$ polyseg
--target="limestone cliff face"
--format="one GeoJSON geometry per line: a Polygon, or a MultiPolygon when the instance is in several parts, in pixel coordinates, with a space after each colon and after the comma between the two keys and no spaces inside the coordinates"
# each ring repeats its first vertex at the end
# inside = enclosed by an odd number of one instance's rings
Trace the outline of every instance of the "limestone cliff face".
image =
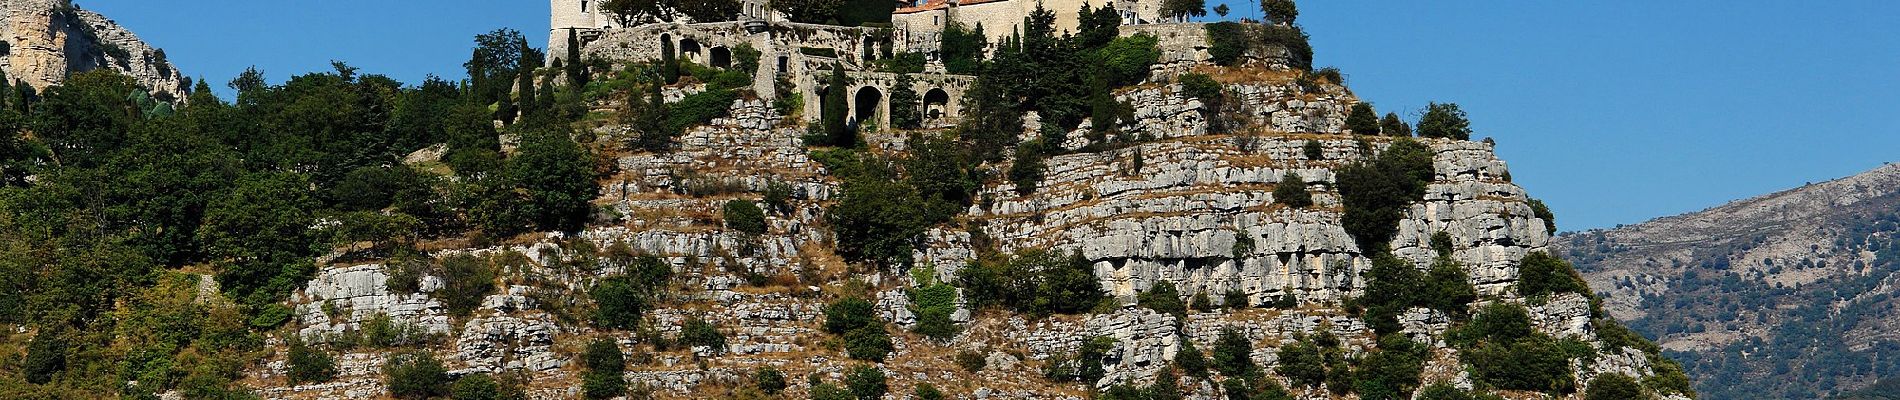
{"type": "Polygon", "coordinates": [[[163,51],[146,43],[111,19],[90,11],[79,9],[62,0],[0,0],[0,39],[6,42],[5,51],[0,53],[0,68],[4,68],[9,78],[21,80],[40,90],[59,84],[71,73],[102,69],[110,69],[131,77],[161,99],[179,99],[190,90],[190,81],[166,59],[163,51]]]}

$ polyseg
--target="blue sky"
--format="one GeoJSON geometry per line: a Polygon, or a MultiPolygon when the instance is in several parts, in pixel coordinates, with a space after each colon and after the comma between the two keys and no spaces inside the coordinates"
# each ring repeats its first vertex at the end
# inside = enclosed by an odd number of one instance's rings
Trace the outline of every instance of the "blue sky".
{"type": "MultiPolygon", "coordinates": [[[[1820,2],[1615,0],[1582,2],[1502,0],[1425,1],[1407,0],[1303,0],[1301,22],[1313,37],[1318,64],[1341,67],[1356,93],[1386,110],[1412,117],[1429,101],[1460,103],[1471,115],[1478,137],[1494,137],[1517,182],[1554,207],[1564,231],[1606,227],[1706,208],[1733,200],[1854,174],[1900,158],[1900,6],[1900,1],[1842,0],[1820,2]]],[[[105,13],[161,48],[186,72],[221,84],[253,64],[275,82],[294,74],[328,70],[332,59],[414,84],[430,73],[459,79],[473,35],[504,26],[522,30],[537,47],[546,40],[547,3],[535,0],[362,0],[270,1],[204,0],[82,2],[80,6],[105,13]]],[[[1256,2],[1238,2],[1231,18],[1258,16],[1256,2]]]]}

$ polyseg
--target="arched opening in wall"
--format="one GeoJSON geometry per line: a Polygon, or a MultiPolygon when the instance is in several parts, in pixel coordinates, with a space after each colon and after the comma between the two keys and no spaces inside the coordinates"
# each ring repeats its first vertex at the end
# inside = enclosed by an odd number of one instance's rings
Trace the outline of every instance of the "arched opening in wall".
{"type": "Polygon", "coordinates": [[[949,96],[946,91],[940,88],[933,88],[924,95],[923,100],[925,117],[930,120],[936,120],[948,116],[950,111],[948,108],[949,96]]]}
{"type": "Polygon", "coordinates": [[[680,42],[679,50],[681,59],[689,60],[697,62],[700,62],[699,56],[701,52],[701,47],[698,42],[690,38],[683,38],[680,42]]]}
{"type": "MultiPolygon", "coordinates": [[[[659,40],[663,46],[659,47],[664,50],[665,49],[673,48],[671,39],[670,34],[661,33],[659,40]]],[[[676,56],[676,54],[666,54],[661,57],[672,56],[676,56]]]]}
{"type": "Polygon", "coordinates": [[[785,56],[777,56],[777,72],[780,74],[784,74],[788,72],[789,66],[789,57],[785,56]]]}
{"type": "Polygon", "coordinates": [[[713,47],[708,51],[709,61],[709,65],[716,68],[731,68],[731,51],[725,47],[713,47]]]}
{"type": "Polygon", "coordinates": [[[867,122],[878,122],[878,116],[882,106],[881,102],[883,97],[882,93],[877,88],[870,86],[866,86],[859,89],[854,97],[855,107],[853,114],[854,120],[858,122],[861,127],[867,122]]]}

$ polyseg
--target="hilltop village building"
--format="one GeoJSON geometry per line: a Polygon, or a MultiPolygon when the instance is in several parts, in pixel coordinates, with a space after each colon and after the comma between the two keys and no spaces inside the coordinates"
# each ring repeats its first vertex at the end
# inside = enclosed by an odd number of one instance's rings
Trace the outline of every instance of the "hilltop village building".
{"type": "Polygon", "coordinates": [[[683,16],[672,22],[638,21],[623,26],[623,19],[600,8],[604,0],[550,0],[552,11],[548,54],[564,58],[570,33],[578,37],[584,56],[616,60],[659,60],[662,43],[671,43],[677,59],[717,68],[733,67],[733,50],[744,44],[761,53],[752,89],[761,97],[769,100],[776,96],[775,84],[782,76],[805,101],[802,115],[814,118],[820,114],[825,78],[834,64],[844,67],[852,83],[845,91],[851,120],[889,127],[889,94],[898,81],[897,74],[872,71],[871,62],[900,53],[919,53],[926,57],[925,73],[911,74],[911,89],[922,96],[926,125],[940,125],[955,121],[961,110],[959,102],[975,77],[946,73],[938,56],[942,32],[954,23],[972,29],[980,25],[993,45],[1021,30],[1021,23],[1039,5],[1055,13],[1057,31],[1074,31],[1079,26],[1078,13],[1084,6],[1095,8],[1112,3],[1122,16],[1124,26],[1162,22],[1158,1],[1108,0],[933,0],[920,4],[901,4],[893,11],[889,27],[854,27],[793,22],[762,0],[742,0],[739,14],[730,22],[693,23],[683,16]]]}

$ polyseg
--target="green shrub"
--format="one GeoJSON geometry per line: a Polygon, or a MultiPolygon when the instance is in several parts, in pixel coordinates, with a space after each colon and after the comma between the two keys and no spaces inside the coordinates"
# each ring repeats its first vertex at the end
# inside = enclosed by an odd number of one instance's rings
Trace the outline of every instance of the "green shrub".
{"type": "Polygon", "coordinates": [[[1278,353],[1279,363],[1275,372],[1285,377],[1295,386],[1310,387],[1317,387],[1326,381],[1326,366],[1319,349],[1312,342],[1305,340],[1283,343],[1278,353]]]}
{"type": "Polygon", "coordinates": [[[497,400],[502,399],[501,388],[498,382],[486,374],[470,374],[455,381],[451,388],[451,400],[497,400]]]}
{"type": "Polygon", "coordinates": [[[1423,284],[1424,278],[1423,274],[1409,262],[1386,253],[1377,253],[1372,256],[1372,265],[1366,273],[1366,295],[1359,300],[1365,307],[1365,320],[1378,334],[1386,334],[1400,331],[1402,327],[1397,319],[1398,315],[1417,303],[1420,297],[1418,291],[1423,284]]]}
{"type": "Polygon", "coordinates": [[[596,326],[606,329],[632,329],[639,325],[640,321],[652,306],[652,300],[634,283],[634,279],[624,276],[614,276],[602,280],[589,293],[597,304],[594,321],[596,326]]]}
{"type": "Polygon", "coordinates": [[[1212,355],[1213,367],[1222,374],[1229,377],[1242,376],[1254,372],[1257,366],[1251,357],[1253,342],[1238,330],[1232,327],[1225,327],[1221,331],[1213,349],[1212,355]]]}
{"type": "Polygon", "coordinates": [[[1078,253],[1065,256],[1059,253],[1042,250],[1026,250],[1003,262],[976,262],[959,271],[958,280],[971,304],[977,307],[1005,307],[1038,318],[1054,314],[1074,314],[1088,311],[1102,301],[1106,296],[1094,274],[1092,265],[1078,253]]]}
{"type": "Polygon", "coordinates": [[[1423,197],[1426,187],[1434,178],[1434,151],[1414,141],[1399,138],[1382,153],[1368,161],[1348,166],[1339,172],[1336,184],[1345,209],[1341,221],[1347,232],[1354,237],[1363,251],[1374,252],[1388,245],[1409,205],[1423,197]]]}
{"type": "Polygon", "coordinates": [[[1465,112],[1456,103],[1429,103],[1425,112],[1418,123],[1417,129],[1419,136],[1430,138],[1441,138],[1461,140],[1469,140],[1472,132],[1465,112]]]}
{"type": "Polygon", "coordinates": [[[1549,235],[1554,235],[1558,233],[1554,214],[1545,203],[1537,199],[1530,199],[1529,202],[1533,212],[1533,216],[1543,221],[1549,235]]]}
{"type": "Polygon", "coordinates": [[[1177,79],[1182,88],[1182,94],[1190,98],[1200,99],[1204,102],[1213,102],[1221,100],[1224,96],[1224,90],[1221,85],[1206,74],[1196,73],[1181,74],[1177,79]]]}
{"type": "Polygon", "coordinates": [[[852,400],[856,398],[852,393],[831,383],[823,383],[821,384],[816,384],[811,387],[809,398],[813,400],[852,400]]]}
{"type": "Polygon", "coordinates": [[[1447,382],[1441,381],[1428,386],[1421,390],[1416,400],[1485,400],[1502,399],[1492,395],[1476,394],[1458,388],[1447,382]]]}
{"type": "Polygon", "coordinates": [[[1179,292],[1172,282],[1163,280],[1157,282],[1148,291],[1141,293],[1137,296],[1137,304],[1141,307],[1147,308],[1158,312],[1175,316],[1179,320],[1184,320],[1187,308],[1181,299],[1179,292]]]}
{"type": "Polygon", "coordinates": [[[297,334],[291,334],[286,340],[289,346],[287,357],[288,370],[286,376],[292,386],[303,383],[318,383],[327,382],[335,378],[337,373],[334,357],[327,353],[310,347],[297,334]]]}
{"type": "Polygon", "coordinates": [[[867,326],[882,325],[875,318],[873,304],[865,299],[854,297],[848,297],[837,300],[824,308],[825,319],[824,324],[826,331],[835,334],[844,334],[867,326]]]}
{"type": "Polygon", "coordinates": [[[1519,265],[1519,273],[1518,292],[1520,296],[1535,297],[1558,293],[1570,293],[1589,294],[1589,289],[1582,279],[1568,262],[1543,252],[1532,252],[1522,258],[1519,265]]]}
{"type": "Polygon", "coordinates": [[[680,100],[668,106],[664,130],[668,132],[683,132],[688,128],[709,123],[714,119],[727,116],[733,101],[738,99],[738,95],[735,91],[728,89],[710,89],[706,91],[689,95],[680,100]]]}
{"type": "Polygon", "coordinates": [[[1307,140],[1303,146],[1303,154],[1306,159],[1314,161],[1325,160],[1324,153],[1323,144],[1316,140],[1307,140]]]}
{"type": "Polygon", "coordinates": [[[716,326],[700,317],[694,316],[685,320],[683,324],[679,339],[680,344],[691,347],[697,347],[701,346],[708,347],[712,353],[724,353],[726,349],[726,337],[720,332],[716,326]]]}
{"type": "Polygon", "coordinates": [[[1370,103],[1361,102],[1353,105],[1346,121],[1346,126],[1352,134],[1361,135],[1376,135],[1380,133],[1380,127],[1378,117],[1374,111],[1370,103]]]}
{"type": "Polygon", "coordinates": [[[1233,309],[1243,309],[1251,306],[1248,295],[1238,287],[1234,287],[1227,290],[1223,295],[1223,299],[1222,306],[1233,309]]]}
{"type": "Polygon", "coordinates": [[[1654,353],[1650,353],[1649,359],[1652,369],[1651,374],[1643,379],[1643,385],[1656,393],[1671,394],[1677,394],[1693,398],[1696,394],[1692,387],[1692,383],[1677,362],[1654,353]]]}
{"type": "Polygon", "coordinates": [[[1476,290],[1470,282],[1468,273],[1462,265],[1447,257],[1440,257],[1433,265],[1426,275],[1416,304],[1446,313],[1455,320],[1462,320],[1468,315],[1469,304],[1477,300],[1476,290]]]}
{"type": "Polygon", "coordinates": [[[1195,295],[1191,296],[1189,303],[1190,308],[1198,312],[1208,312],[1214,309],[1210,298],[1205,291],[1200,291],[1195,293],[1195,295]]]}
{"type": "Polygon", "coordinates": [[[391,396],[399,398],[429,398],[447,395],[449,379],[446,370],[431,352],[424,351],[412,351],[391,355],[382,368],[386,381],[387,388],[391,396]]]}
{"type": "Polygon", "coordinates": [[[987,366],[987,358],[982,352],[971,350],[964,350],[958,352],[954,357],[956,364],[965,371],[972,373],[979,372],[987,366]]]}
{"type": "Polygon", "coordinates": [[[755,372],[754,377],[757,389],[766,394],[771,395],[779,395],[788,385],[785,375],[776,368],[770,366],[761,367],[755,372]]]}
{"type": "Polygon", "coordinates": [[[854,359],[881,362],[894,350],[894,345],[884,327],[880,324],[863,326],[845,333],[844,337],[847,354],[854,359]]]}
{"type": "Polygon", "coordinates": [[[1175,355],[1175,366],[1185,373],[1189,376],[1199,378],[1206,378],[1208,375],[1208,363],[1202,353],[1194,344],[1191,340],[1183,340],[1175,355]]]}
{"type": "Polygon", "coordinates": [[[950,318],[956,309],[957,293],[955,287],[939,282],[910,290],[908,294],[911,300],[911,309],[918,319],[912,331],[936,339],[950,339],[958,333],[959,329],[950,318]]]}
{"type": "Polygon", "coordinates": [[[1383,134],[1387,136],[1400,137],[1408,137],[1412,136],[1412,128],[1395,113],[1388,113],[1380,120],[1380,129],[1383,134]]]}
{"type": "Polygon", "coordinates": [[[919,400],[944,400],[947,396],[933,385],[927,382],[917,384],[914,388],[912,396],[919,400]]]}
{"type": "Polygon", "coordinates": [[[1046,365],[1045,376],[1053,381],[1062,382],[1083,382],[1090,383],[1099,381],[1106,373],[1102,361],[1115,346],[1115,341],[1111,338],[1104,336],[1097,336],[1085,341],[1075,352],[1065,356],[1053,356],[1046,365]]]}
{"type": "Polygon", "coordinates": [[[849,369],[844,377],[847,388],[860,400],[880,400],[888,390],[888,385],[886,377],[882,370],[874,366],[868,365],[858,365],[849,369]]]}
{"type": "Polygon", "coordinates": [[[1246,32],[1246,27],[1238,23],[1225,21],[1207,24],[1205,28],[1208,39],[1208,51],[1213,62],[1222,66],[1233,66],[1239,64],[1251,46],[1247,39],[1252,36],[1246,32]]]}
{"type": "Polygon", "coordinates": [[[1276,185],[1273,193],[1274,201],[1292,208],[1302,208],[1311,207],[1314,203],[1306,183],[1299,175],[1288,171],[1276,185]]]}
{"type": "Polygon", "coordinates": [[[625,393],[627,385],[623,374],[625,370],[625,356],[615,342],[601,337],[589,343],[583,356],[583,363],[587,370],[583,376],[582,392],[589,399],[603,399],[616,397],[625,393]]]}
{"type": "MultiPolygon", "coordinates": [[[[1312,69],[1313,61],[1313,50],[1310,44],[1310,38],[1298,25],[1265,25],[1258,28],[1258,39],[1263,46],[1284,48],[1287,52],[1289,66],[1298,71],[1308,71],[1312,69]]],[[[1247,36],[1233,36],[1240,39],[1247,36]]]]}
{"type": "Polygon", "coordinates": [[[767,228],[764,211],[751,201],[741,200],[731,200],[724,205],[724,212],[725,226],[729,229],[751,235],[759,235],[765,233],[767,228]]]}
{"type": "Polygon", "coordinates": [[[440,269],[443,286],[432,294],[439,298],[452,315],[464,317],[480,306],[484,298],[495,291],[495,281],[498,275],[498,270],[485,259],[465,253],[452,255],[440,260],[440,269]]]}
{"type": "Polygon", "coordinates": [[[291,318],[293,313],[289,307],[279,304],[270,304],[261,308],[250,323],[252,327],[260,329],[267,329],[274,328],[288,322],[291,318]]]}
{"type": "Polygon", "coordinates": [[[1574,388],[1573,374],[1570,369],[1568,353],[1556,340],[1540,335],[1533,336],[1510,342],[1482,342],[1467,353],[1463,360],[1472,367],[1474,379],[1501,389],[1536,391],[1555,394],[1571,392],[1574,388]]]}
{"type": "Polygon", "coordinates": [[[1587,384],[1584,400],[1631,400],[1654,399],[1636,381],[1628,376],[1617,373],[1602,373],[1591,379],[1587,384]]]}
{"type": "Polygon", "coordinates": [[[1046,169],[1043,155],[1044,145],[1052,145],[1036,140],[1031,140],[1019,145],[1010,168],[1007,172],[1007,177],[1014,185],[1016,195],[1025,196],[1034,193],[1044,176],[1046,169]]]}
{"type": "Polygon", "coordinates": [[[1425,359],[1429,354],[1430,348],[1411,341],[1403,335],[1388,335],[1379,339],[1377,349],[1364,356],[1352,373],[1356,384],[1354,388],[1362,399],[1409,399],[1414,389],[1419,385],[1425,359]]]}
{"type": "Polygon", "coordinates": [[[1116,38],[1098,51],[1103,69],[1100,70],[1111,87],[1119,87],[1137,84],[1148,78],[1150,67],[1159,61],[1161,54],[1157,46],[1158,40],[1154,35],[1142,33],[1130,36],[1116,38]]]}

